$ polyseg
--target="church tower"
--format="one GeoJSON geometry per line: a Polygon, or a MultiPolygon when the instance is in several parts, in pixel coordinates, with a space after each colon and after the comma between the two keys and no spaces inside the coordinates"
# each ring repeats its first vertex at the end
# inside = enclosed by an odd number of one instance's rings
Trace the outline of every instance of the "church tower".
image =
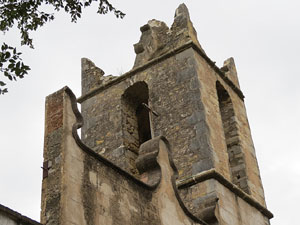
{"type": "Polygon", "coordinates": [[[77,99],[81,106],[81,111],[83,118],[83,125],[81,131],[82,142],[100,156],[108,160],[137,179],[143,181],[145,178],[137,166],[138,159],[141,153],[141,147],[157,137],[164,136],[170,144],[174,163],[178,170],[178,177],[176,183],[179,195],[187,209],[193,215],[208,224],[233,225],[269,225],[269,219],[273,217],[272,213],[267,210],[259,170],[244,103],[244,96],[240,88],[236,69],[233,57],[225,60],[223,67],[219,68],[206,54],[198,41],[196,32],[191,21],[186,7],[183,3],[176,11],[174,21],[170,29],[164,22],[152,20],[140,28],[141,32],[140,41],[134,45],[136,56],[134,67],[128,72],[120,76],[105,76],[103,71],[87,58],[82,59],[82,96],[77,99]]]}

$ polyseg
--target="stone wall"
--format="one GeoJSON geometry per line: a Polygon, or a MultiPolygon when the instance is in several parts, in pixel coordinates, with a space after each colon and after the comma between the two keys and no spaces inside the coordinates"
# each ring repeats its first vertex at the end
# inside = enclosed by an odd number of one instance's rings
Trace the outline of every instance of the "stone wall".
{"type": "Polygon", "coordinates": [[[242,225],[247,224],[254,224],[269,225],[269,219],[273,217],[272,213],[269,211],[261,204],[258,201],[227,179],[215,169],[211,169],[184,180],[177,180],[177,187],[181,190],[183,195],[186,196],[186,200],[187,206],[195,215],[211,224],[231,225],[232,224],[242,225]]]}
{"type": "MultiPolygon", "coordinates": [[[[261,212],[251,205],[241,197],[237,196],[234,192],[226,187],[218,181],[214,179],[209,179],[202,182],[194,188],[187,189],[195,195],[199,196],[198,201],[202,203],[198,211],[200,217],[202,212],[210,208],[214,207],[215,211],[215,217],[216,224],[229,225],[268,225],[270,224],[268,217],[264,216],[261,212]]],[[[211,223],[214,224],[214,222],[211,223]]]]}
{"type": "MultiPolygon", "coordinates": [[[[122,116],[122,97],[126,91],[139,82],[145,82],[149,90],[149,96],[148,103],[152,111],[156,112],[156,117],[150,112],[150,124],[152,137],[163,135],[169,140],[174,151],[173,155],[174,161],[179,171],[179,180],[183,180],[213,168],[248,194],[265,206],[264,195],[244,104],[243,100],[244,96],[240,90],[235,66],[232,58],[225,61],[223,66],[220,70],[206,55],[198,41],[187,10],[182,4],[176,11],[174,22],[170,30],[163,22],[152,20],[141,28],[142,35],[140,41],[134,46],[137,54],[134,69],[119,77],[115,77],[108,83],[99,85],[85,93],[79,100],[82,105],[82,111],[85,122],[82,129],[83,141],[98,153],[111,160],[125,170],[137,176],[133,159],[138,156],[131,154],[133,148],[128,145],[129,137],[133,139],[130,143],[137,147],[137,134],[127,134],[128,129],[121,129],[125,122],[122,116]],[[225,100],[221,92],[227,96],[225,100]]],[[[193,213],[197,214],[197,210],[201,201],[188,191],[181,190],[182,196],[193,213]]],[[[137,125],[132,123],[126,123],[132,128],[137,125]]],[[[90,74],[83,74],[83,80],[90,74]]],[[[130,112],[129,107],[125,112],[130,112]]]]}
{"type": "Polygon", "coordinates": [[[122,105],[122,122],[123,134],[124,144],[125,148],[137,154],[138,154],[139,143],[138,122],[136,114],[136,111],[137,105],[132,99],[128,98],[123,98],[122,105]]]}
{"type": "Polygon", "coordinates": [[[46,100],[45,109],[45,121],[44,148],[43,156],[44,160],[43,167],[43,177],[50,177],[49,182],[42,182],[42,193],[41,210],[47,214],[41,215],[41,223],[55,224],[56,222],[60,220],[60,214],[56,213],[57,211],[61,210],[61,205],[59,204],[61,200],[62,184],[62,179],[61,172],[62,168],[61,163],[62,154],[61,150],[63,142],[63,91],[59,91],[54,93],[50,99],[49,96],[46,100]]]}
{"type": "MultiPolygon", "coordinates": [[[[206,115],[205,121],[209,131],[207,133],[214,152],[214,167],[226,178],[233,181],[233,177],[231,174],[229,156],[227,149],[226,139],[223,127],[222,117],[216,85],[218,81],[219,83],[229,95],[232,102],[232,108],[235,114],[233,118],[236,127],[234,132],[237,134],[236,136],[240,153],[242,153],[244,162],[241,167],[244,171],[241,175],[242,175],[247,174],[248,189],[244,189],[263,205],[265,204],[263,189],[261,181],[254,147],[248,122],[243,98],[236,89],[237,87],[232,85],[232,83],[226,81],[229,79],[228,73],[224,73],[224,77],[219,76],[223,74],[216,68],[207,63],[207,60],[198,54],[195,54],[197,65],[197,72],[200,84],[201,98],[205,109],[206,115]]],[[[237,185],[245,177],[240,175],[239,179],[234,178],[237,185]]]]}
{"type": "MultiPolygon", "coordinates": [[[[165,138],[160,137],[147,141],[139,148],[141,153],[138,159],[143,177],[143,181],[139,180],[95,152],[82,143],[76,132],[82,122],[82,118],[76,106],[76,98],[68,88],[64,88],[59,91],[47,97],[46,106],[46,133],[48,129],[48,125],[52,123],[54,114],[58,118],[64,118],[61,124],[62,134],[58,141],[61,146],[54,150],[61,158],[55,163],[55,159],[48,156],[51,146],[45,145],[45,158],[51,165],[52,170],[59,169],[44,177],[43,182],[42,204],[47,206],[42,208],[41,216],[43,225],[69,225],[82,225],[86,224],[91,225],[122,225],[126,224],[135,225],[193,225],[206,223],[192,216],[181,202],[175,184],[177,172],[172,161],[168,142],[165,138]],[[60,110],[52,106],[53,102],[62,102],[60,110]],[[46,207],[53,201],[57,202],[54,208],[46,207]],[[56,197],[57,193],[60,197],[58,201],[56,197]]],[[[47,132],[45,137],[46,141],[51,133],[47,132]]]]}
{"type": "MultiPolygon", "coordinates": [[[[124,142],[122,139],[126,134],[122,129],[122,115],[121,111],[122,105],[121,99],[124,92],[135,83],[142,81],[148,85],[149,89],[149,97],[148,104],[160,116],[151,115],[151,121],[150,121],[154,136],[164,135],[169,139],[174,149],[174,159],[181,176],[188,176],[212,167],[211,157],[212,151],[209,147],[206,137],[206,132],[202,132],[200,143],[196,136],[198,131],[203,128],[195,125],[202,119],[204,113],[202,104],[198,96],[200,96],[199,84],[197,79],[193,59],[194,53],[192,49],[188,49],[175,56],[166,59],[149,68],[130,76],[108,88],[103,88],[103,90],[96,95],[89,98],[82,102],[82,112],[85,124],[83,125],[82,132],[83,141],[97,152],[110,159],[118,165],[123,165],[123,160],[122,156],[126,154],[127,149],[123,150],[124,142]],[[109,114],[109,118],[104,117],[109,114]]],[[[124,170],[128,167],[125,165],[124,170]]]]}

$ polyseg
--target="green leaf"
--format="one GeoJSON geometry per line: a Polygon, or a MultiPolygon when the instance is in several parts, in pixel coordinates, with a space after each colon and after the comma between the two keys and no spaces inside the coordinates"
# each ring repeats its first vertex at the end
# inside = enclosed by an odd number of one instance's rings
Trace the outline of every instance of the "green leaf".
{"type": "Polygon", "coordinates": [[[13,64],[9,64],[8,67],[9,68],[11,69],[14,68],[15,65],[13,64]]]}
{"type": "MultiPolygon", "coordinates": [[[[82,15],[83,8],[90,6],[94,1],[99,2],[98,9],[98,13],[105,14],[109,12],[113,12],[117,18],[123,18],[125,14],[113,7],[108,0],[41,0],[0,0],[0,30],[4,32],[9,30],[13,27],[17,28],[20,32],[20,39],[21,45],[26,45],[33,49],[33,40],[30,35],[30,32],[35,31],[49,21],[54,20],[54,13],[48,13],[43,11],[43,6],[52,7],[55,11],[65,11],[65,13],[71,16],[71,21],[76,22],[82,15]]],[[[0,54],[0,72],[4,73],[4,76],[11,80],[24,77],[30,69],[30,67],[24,64],[19,56],[23,53],[17,51],[16,47],[9,46],[5,43],[2,42],[0,54]]],[[[0,94],[7,92],[7,89],[0,89],[0,94]]],[[[2,80],[0,84],[3,84],[2,80]]]]}
{"type": "Polygon", "coordinates": [[[11,54],[10,52],[6,52],[5,55],[5,56],[7,59],[10,58],[11,54]]]}

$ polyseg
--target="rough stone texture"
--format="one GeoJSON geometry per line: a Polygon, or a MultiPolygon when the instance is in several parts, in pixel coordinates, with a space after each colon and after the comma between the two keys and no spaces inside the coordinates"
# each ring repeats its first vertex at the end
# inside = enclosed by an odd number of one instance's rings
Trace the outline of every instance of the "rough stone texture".
{"type": "Polygon", "coordinates": [[[46,104],[45,119],[47,122],[45,124],[44,151],[44,162],[48,162],[48,168],[43,168],[48,172],[49,182],[45,182],[43,179],[42,188],[42,194],[41,211],[45,212],[45,214],[41,214],[41,223],[46,224],[44,223],[56,225],[56,221],[60,220],[60,214],[55,213],[61,209],[60,203],[62,187],[61,184],[61,156],[62,158],[61,151],[63,141],[62,138],[63,131],[62,127],[63,123],[63,89],[53,94],[51,98],[49,96],[46,100],[46,104]]]}
{"type": "Polygon", "coordinates": [[[183,3],[176,11],[174,21],[170,29],[163,22],[152,20],[141,28],[141,39],[134,47],[137,55],[133,69],[119,77],[104,77],[104,72],[88,59],[82,59],[82,96],[78,99],[80,103],[84,122],[81,131],[82,142],[77,140],[77,146],[71,136],[70,126],[76,122],[67,106],[66,89],[52,95],[47,99],[44,158],[50,162],[49,177],[43,180],[42,209],[42,220],[49,224],[59,221],[82,224],[130,224],[177,224],[190,224],[191,219],[199,218],[209,224],[268,224],[272,214],[266,209],[263,190],[242,94],[239,85],[234,60],[230,58],[224,62],[224,66],[220,69],[208,58],[199,43],[186,7],[183,3]],[[175,187],[169,185],[174,181],[165,182],[164,176],[170,177],[170,167],[175,171],[172,163],[163,165],[159,162],[160,148],[172,149],[172,158],[178,170],[178,184],[184,183],[178,193],[175,187]],[[170,147],[155,147],[153,140],[160,136],[165,136],[170,143],[170,147]],[[202,179],[202,174],[210,174],[212,170],[217,175],[202,179]],[[168,195],[160,196],[155,190],[162,190],[168,195]],[[163,184],[170,189],[161,189],[163,184]],[[163,172],[165,167],[169,168],[167,173],[163,172]],[[171,198],[172,205],[168,203],[171,198]]]}
{"type": "Polygon", "coordinates": [[[176,164],[179,169],[179,174],[188,176],[212,167],[212,150],[207,138],[207,127],[205,123],[204,114],[204,107],[199,98],[200,94],[198,79],[194,76],[196,72],[194,58],[194,53],[192,49],[188,49],[175,56],[158,63],[158,64],[122,81],[92,97],[86,100],[82,104],[82,111],[85,123],[82,129],[82,137],[84,142],[93,149],[129,171],[130,166],[125,165],[124,158],[122,158],[128,151],[119,152],[117,158],[113,152],[125,146],[124,141],[121,137],[125,135],[122,131],[122,96],[125,91],[135,83],[141,81],[146,82],[149,88],[149,105],[159,116],[150,115],[151,125],[153,132],[153,136],[165,135],[170,141],[174,149],[174,159],[176,164]],[[200,161],[200,164],[193,164],[200,161]]]}
{"type": "MultiPolygon", "coordinates": [[[[43,204],[46,204],[53,199],[56,203],[56,207],[50,208],[44,207],[42,210],[42,220],[44,225],[53,224],[64,224],[92,225],[96,224],[103,225],[122,225],[126,224],[135,225],[155,225],[159,224],[166,225],[193,225],[200,224],[198,219],[191,216],[187,215],[177,192],[174,175],[178,174],[170,157],[170,147],[166,139],[161,137],[156,138],[144,143],[141,147],[141,152],[147,153],[155,152],[156,170],[157,176],[151,172],[147,174],[150,181],[152,176],[157,177],[155,184],[149,185],[137,179],[97,154],[82,143],[77,135],[72,132],[80,118],[77,112],[77,119],[74,113],[75,103],[75,97],[67,87],[56,93],[47,97],[47,102],[46,115],[52,115],[51,111],[53,110],[51,102],[63,102],[63,107],[60,114],[63,118],[61,141],[61,146],[58,150],[61,156],[60,165],[60,171],[56,174],[59,179],[49,175],[43,181],[43,204]],[[60,197],[56,202],[53,187],[62,187],[59,190],[60,197]]],[[[51,121],[51,117],[47,116],[46,124],[51,121]]],[[[143,171],[150,171],[152,167],[148,167],[143,171]]]]}
{"type": "Polygon", "coordinates": [[[155,20],[151,20],[145,25],[140,28],[142,34],[139,42],[134,45],[134,50],[137,55],[135,60],[134,67],[135,68],[144,64],[150,60],[155,58],[180,46],[191,40],[204,52],[201,47],[198,41],[196,31],[193,26],[191,21],[187,7],[183,4],[181,4],[176,11],[174,21],[170,30],[165,23],[160,21],[155,20]]]}

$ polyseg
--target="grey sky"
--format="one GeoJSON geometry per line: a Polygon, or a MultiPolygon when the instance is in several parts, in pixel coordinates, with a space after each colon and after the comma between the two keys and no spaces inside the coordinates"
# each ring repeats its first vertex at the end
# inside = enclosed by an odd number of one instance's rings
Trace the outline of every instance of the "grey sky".
{"type": "MultiPolygon", "coordinates": [[[[300,123],[300,95],[299,86],[300,76],[298,66],[300,47],[300,1],[292,0],[246,0],[242,1],[232,0],[223,0],[197,1],[184,1],[189,8],[192,21],[197,32],[199,41],[209,57],[221,66],[224,60],[233,56],[238,70],[241,88],[244,93],[248,116],[258,159],[268,207],[276,216],[271,221],[272,225],[293,225],[297,223],[300,179],[300,145],[298,139],[300,135],[299,127],[300,123]]],[[[108,74],[119,75],[131,69],[135,56],[132,45],[138,41],[140,36],[139,28],[153,18],[164,21],[171,26],[175,10],[182,1],[172,0],[163,0],[142,1],[132,0],[130,1],[111,1],[128,15],[122,20],[117,19],[111,14],[103,16],[96,15],[96,7],[87,9],[77,24],[72,24],[69,17],[61,13],[56,15],[56,19],[32,35],[34,39],[35,49],[22,48],[24,61],[30,65],[32,69],[29,76],[17,82],[9,83],[9,93],[0,97],[0,203],[39,221],[40,200],[44,122],[44,101],[46,96],[67,85],[71,88],[76,95],[80,96],[81,57],[88,57],[108,74]]],[[[8,44],[19,43],[19,34],[13,30],[3,37],[8,44]]]]}

